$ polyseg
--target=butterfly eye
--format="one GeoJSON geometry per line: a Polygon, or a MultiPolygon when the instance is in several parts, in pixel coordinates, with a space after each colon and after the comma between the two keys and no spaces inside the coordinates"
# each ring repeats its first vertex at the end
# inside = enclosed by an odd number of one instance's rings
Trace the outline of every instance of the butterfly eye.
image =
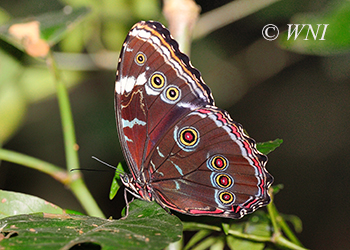
{"type": "Polygon", "coordinates": [[[219,198],[220,202],[224,205],[230,205],[235,201],[235,197],[232,193],[227,191],[224,191],[219,193],[219,198]]]}
{"type": "Polygon", "coordinates": [[[227,188],[231,187],[233,182],[231,177],[229,175],[225,174],[217,174],[215,178],[215,182],[219,187],[223,188],[227,188]]]}
{"type": "Polygon", "coordinates": [[[228,161],[224,156],[218,155],[214,155],[216,156],[212,156],[207,162],[207,166],[212,170],[216,170],[225,171],[228,166],[228,161]]]}
{"type": "Polygon", "coordinates": [[[166,79],[165,81],[165,76],[159,72],[157,72],[153,74],[150,79],[150,84],[153,88],[158,90],[164,87],[165,83],[166,79]]]}
{"type": "Polygon", "coordinates": [[[180,97],[180,90],[175,86],[170,86],[172,87],[168,87],[165,92],[165,96],[166,100],[168,100],[172,103],[176,102],[180,97]]]}
{"type": "Polygon", "coordinates": [[[181,129],[179,133],[178,140],[179,138],[178,143],[182,149],[183,148],[186,151],[190,150],[197,146],[199,142],[199,133],[195,128],[191,127],[186,127],[182,129],[181,129]]]}
{"type": "Polygon", "coordinates": [[[123,184],[127,186],[128,185],[130,181],[127,175],[120,174],[120,178],[123,183],[123,184]]]}
{"type": "Polygon", "coordinates": [[[141,66],[145,63],[146,59],[146,55],[144,53],[140,52],[138,52],[135,58],[136,65],[137,63],[140,67],[141,66]]]}

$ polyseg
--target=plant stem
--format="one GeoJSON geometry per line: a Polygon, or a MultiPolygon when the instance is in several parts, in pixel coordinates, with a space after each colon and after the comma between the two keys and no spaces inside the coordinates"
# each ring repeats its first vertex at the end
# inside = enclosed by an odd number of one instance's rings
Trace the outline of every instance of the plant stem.
{"type": "Polygon", "coordinates": [[[280,216],[275,205],[276,204],[271,203],[271,204],[270,208],[273,213],[273,214],[277,214],[276,219],[276,220],[287,237],[295,244],[302,246],[302,244],[295,235],[286,222],[283,218],[284,217],[280,216]]]}
{"type": "Polygon", "coordinates": [[[213,31],[218,29],[228,24],[236,21],[244,17],[256,12],[261,9],[267,6],[281,0],[268,0],[264,1],[258,0],[236,0],[238,1],[233,1],[221,7],[215,9],[202,15],[199,19],[194,30],[193,36],[193,40],[201,38],[207,35],[213,31]]]}
{"type": "Polygon", "coordinates": [[[76,172],[68,174],[67,171],[55,165],[33,157],[9,150],[0,148],[0,159],[3,160],[21,165],[32,168],[36,170],[40,171],[49,175],[66,186],[69,186],[76,197],[80,202],[89,215],[104,218],[104,214],[100,210],[83,181],[80,174],[76,172]]]}
{"type": "MultiPolygon", "coordinates": [[[[275,208],[274,210],[273,195],[271,191],[271,196],[272,198],[271,202],[267,205],[267,210],[270,216],[270,218],[274,231],[275,236],[279,235],[281,234],[279,225],[277,223],[276,217],[278,216],[278,212],[275,208]]],[[[270,191],[272,190],[271,188],[270,191]]]]}
{"type": "Polygon", "coordinates": [[[222,229],[220,227],[212,225],[199,223],[195,222],[183,222],[183,231],[195,231],[204,229],[208,229],[208,230],[220,232],[222,229]]]}
{"type": "Polygon", "coordinates": [[[79,147],[76,142],[74,124],[67,90],[65,85],[61,78],[54,59],[51,52],[47,59],[47,64],[54,77],[56,87],[61,119],[64,141],[66,160],[67,170],[69,171],[73,169],[79,168],[79,160],[77,151],[79,147]]]}
{"type": "Polygon", "coordinates": [[[274,230],[274,234],[271,241],[282,247],[285,247],[298,250],[305,249],[289,227],[283,219],[279,214],[277,209],[274,203],[273,202],[273,197],[272,200],[267,206],[267,208],[274,230]],[[283,229],[283,231],[291,241],[290,241],[284,237],[283,236],[281,232],[281,226],[283,229]]]}
{"type": "Polygon", "coordinates": [[[261,236],[250,234],[243,233],[236,230],[231,230],[231,228],[228,232],[229,234],[234,236],[238,238],[250,240],[258,242],[271,242],[271,237],[261,236]]]}
{"type": "MultiPolygon", "coordinates": [[[[270,242],[282,248],[286,248],[296,250],[305,250],[307,249],[295,243],[290,241],[283,236],[280,232],[280,231],[274,233],[272,237],[269,237],[243,233],[239,231],[230,229],[228,232],[231,235],[238,238],[249,240],[257,242],[270,242]]],[[[221,228],[216,226],[198,223],[192,222],[183,222],[183,230],[186,231],[206,230],[217,231],[222,231],[222,229],[221,228]]],[[[276,222],[276,227],[278,228],[277,224],[276,222]]]]}
{"type": "Polygon", "coordinates": [[[73,193],[79,201],[80,203],[88,214],[88,215],[101,218],[105,218],[105,216],[99,207],[88,189],[85,184],[82,178],[79,178],[71,181],[70,188],[73,193]]]}
{"type": "Polygon", "coordinates": [[[49,175],[60,182],[65,185],[69,185],[71,176],[68,175],[66,171],[59,167],[55,165],[36,158],[6,149],[0,149],[0,159],[3,160],[14,163],[32,168],[47,174],[49,175]]]}
{"type": "Polygon", "coordinates": [[[198,18],[200,10],[200,8],[194,0],[163,0],[163,15],[167,20],[169,25],[169,29],[172,35],[178,43],[181,51],[188,55],[190,54],[190,50],[192,38],[193,29],[198,18]]]}
{"type": "Polygon", "coordinates": [[[307,250],[307,249],[301,246],[295,244],[290,241],[281,235],[273,240],[273,244],[274,243],[278,246],[282,248],[287,248],[295,250],[307,250]]]}
{"type": "MultiPolygon", "coordinates": [[[[78,151],[79,147],[76,141],[74,125],[68,94],[68,92],[64,83],[62,80],[54,59],[51,52],[49,54],[46,61],[48,67],[52,73],[56,84],[57,94],[61,118],[62,128],[63,132],[65,149],[67,170],[69,174],[73,174],[70,170],[79,168],[79,162],[78,151]]],[[[82,179],[81,174],[74,173],[74,177],[71,182],[69,186],[70,188],[85,210],[90,216],[93,216],[105,218],[104,214],[102,212],[93,198],[82,179]]]]}

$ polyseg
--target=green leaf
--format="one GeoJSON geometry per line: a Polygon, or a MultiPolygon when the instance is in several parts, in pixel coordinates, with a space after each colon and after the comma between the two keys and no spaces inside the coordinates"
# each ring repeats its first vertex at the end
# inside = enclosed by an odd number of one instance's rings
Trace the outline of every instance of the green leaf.
{"type": "Polygon", "coordinates": [[[272,229],[270,224],[270,220],[267,218],[267,214],[265,212],[261,211],[257,211],[250,217],[244,228],[244,233],[252,235],[264,236],[268,237],[272,235],[272,229]]]}
{"type": "Polygon", "coordinates": [[[190,249],[193,246],[206,237],[211,234],[211,232],[210,230],[202,229],[204,230],[199,230],[195,235],[194,234],[184,248],[184,250],[190,249]]]}
{"type": "Polygon", "coordinates": [[[16,37],[10,34],[9,29],[15,24],[23,24],[35,21],[39,22],[40,28],[40,37],[44,40],[51,46],[52,46],[62,39],[64,35],[76,25],[90,10],[86,8],[74,9],[73,11],[70,7],[66,7],[60,11],[51,12],[47,13],[37,16],[13,20],[6,24],[0,26],[0,37],[14,46],[23,51],[25,50],[25,46],[23,44],[23,39],[16,38],[16,37]]]}
{"type": "Polygon", "coordinates": [[[130,212],[128,218],[121,220],[112,220],[86,216],[70,215],[56,215],[39,213],[35,214],[14,216],[5,218],[0,220],[0,236],[1,246],[8,250],[45,249],[71,249],[73,246],[86,243],[92,243],[100,245],[102,250],[117,249],[162,249],[170,243],[181,239],[182,229],[181,221],[176,216],[170,215],[162,208],[154,202],[148,202],[137,200],[130,204],[130,212]]]}
{"type": "Polygon", "coordinates": [[[301,233],[303,228],[302,227],[302,222],[300,218],[294,215],[279,214],[285,219],[285,220],[290,222],[294,226],[294,230],[298,233],[301,233]]]}
{"type": "MultiPolygon", "coordinates": [[[[257,211],[248,217],[249,219],[248,221],[240,223],[232,223],[230,229],[231,230],[246,234],[247,235],[258,236],[271,237],[272,233],[272,229],[270,224],[270,220],[268,218],[266,213],[262,211],[257,211]]],[[[266,243],[262,242],[252,241],[247,239],[236,237],[230,234],[227,238],[227,243],[230,248],[236,250],[244,249],[248,249],[257,250],[264,249],[266,243]]]]}
{"type": "Polygon", "coordinates": [[[284,185],[282,184],[276,184],[278,185],[274,185],[270,188],[272,188],[272,192],[274,196],[275,195],[278,193],[280,193],[278,192],[284,188],[284,185]]]}
{"type": "Polygon", "coordinates": [[[225,248],[225,240],[226,239],[217,237],[217,241],[213,243],[210,247],[210,250],[224,250],[225,248]]]}
{"type": "Polygon", "coordinates": [[[116,169],[114,178],[113,179],[111,185],[109,196],[110,200],[112,200],[115,196],[117,193],[117,192],[122,184],[121,183],[120,177],[120,173],[125,173],[123,165],[120,163],[119,163],[116,169]]]}
{"type": "Polygon", "coordinates": [[[259,151],[264,154],[268,154],[273,151],[283,143],[283,140],[281,139],[275,139],[274,141],[270,141],[261,143],[257,143],[257,147],[258,151],[259,151]]]}
{"type": "Polygon", "coordinates": [[[223,241],[223,237],[220,237],[210,236],[206,238],[194,247],[190,249],[195,250],[205,250],[212,247],[214,245],[216,247],[217,247],[216,243],[220,241],[223,241]]]}
{"type": "Polygon", "coordinates": [[[253,250],[260,250],[264,249],[265,244],[263,243],[256,242],[247,240],[245,240],[233,237],[234,236],[229,235],[226,240],[229,247],[233,250],[248,250],[246,249],[253,250]]]}
{"type": "Polygon", "coordinates": [[[46,13],[38,17],[37,19],[41,24],[40,29],[42,38],[48,42],[51,46],[55,44],[62,39],[65,34],[71,30],[74,29],[77,24],[83,20],[83,18],[91,11],[85,7],[77,9],[68,9],[71,7],[67,6],[68,10],[66,10],[66,6],[62,11],[50,12],[52,13],[46,13]]]}
{"type": "Polygon", "coordinates": [[[221,224],[223,232],[226,234],[224,235],[228,235],[228,233],[230,225],[226,223],[222,222],[221,224]]]}
{"type": "Polygon", "coordinates": [[[55,205],[40,198],[34,196],[10,191],[0,190],[0,218],[3,218],[9,216],[21,214],[26,214],[38,212],[41,212],[53,214],[63,214],[64,212],[62,209],[55,205]]]}
{"type": "MultiPolygon", "coordinates": [[[[350,24],[350,1],[343,0],[329,8],[322,13],[304,13],[295,15],[291,20],[291,24],[303,24],[310,24],[315,33],[320,23],[318,34],[315,40],[308,25],[304,27],[297,38],[295,38],[295,32],[288,40],[288,30],[282,33],[281,34],[278,39],[279,45],[283,48],[295,52],[303,54],[320,55],[320,56],[331,55],[342,53],[348,53],[350,50],[350,34],[349,30],[350,24]],[[324,39],[320,40],[322,37],[324,33],[324,39]],[[329,24],[325,30],[326,24],[329,24]]],[[[299,32],[302,27],[302,25],[299,25],[299,32]]],[[[294,30],[295,25],[290,27],[294,30]]]]}

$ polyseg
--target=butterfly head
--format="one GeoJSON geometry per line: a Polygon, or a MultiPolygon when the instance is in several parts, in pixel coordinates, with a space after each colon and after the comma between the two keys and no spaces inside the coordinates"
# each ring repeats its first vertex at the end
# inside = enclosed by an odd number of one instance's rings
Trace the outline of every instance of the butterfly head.
{"type": "Polygon", "coordinates": [[[127,174],[120,174],[120,179],[125,187],[129,188],[128,189],[133,191],[134,192],[138,193],[136,188],[134,184],[135,182],[134,178],[131,175],[127,174]]]}
{"type": "Polygon", "coordinates": [[[140,185],[134,178],[131,174],[120,174],[120,179],[124,185],[127,189],[127,191],[136,197],[141,199],[149,201],[153,200],[152,197],[151,193],[146,191],[148,189],[140,185]]]}

